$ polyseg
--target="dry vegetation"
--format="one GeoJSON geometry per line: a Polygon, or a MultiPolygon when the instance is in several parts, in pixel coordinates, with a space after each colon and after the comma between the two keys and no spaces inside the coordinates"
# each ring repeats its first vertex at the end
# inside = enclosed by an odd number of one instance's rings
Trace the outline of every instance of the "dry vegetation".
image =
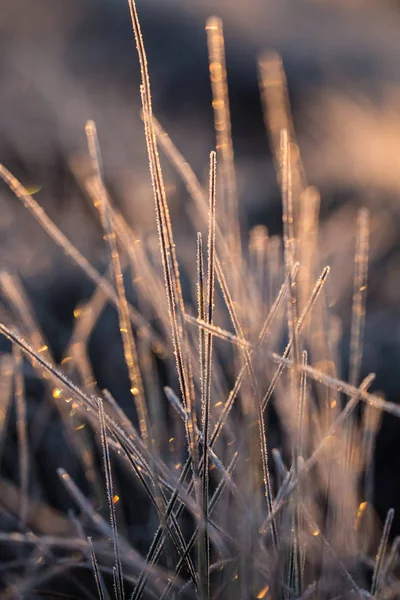
{"type": "Polygon", "coordinates": [[[261,225],[251,230],[246,247],[241,236],[222,27],[218,18],[206,22],[217,146],[210,154],[209,187],[206,191],[153,114],[148,66],[135,3],[129,1],[141,72],[142,113],[154,199],[159,243],[157,249],[139,238],[114,205],[106,186],[95,123],[87,122],[86,131],[91,167],[81,184],[97,208],[110,258],[105,274],[99,273],[48,217],[31,194],[1,165],[0,176],[52,239],[95,285],[93,296],[75,315],[75,327],[63,358],[57,365],[18,276],[1,272],[1,292],[14,317],[11,325],[0,324],[0,331],[13,345],[1,358],[0,437],[15,418],[18,451],[14,461],[20,487],[1,483],[10,525],[0,536],[2,547],[7,550],[2,598],[77,597],[57,590],[57,581],[76,583],[80,598],[214,598],[263,599],[338,598],[398,598],[398,538],[389,543],[393,511],[389,511],[381,534],[372,504],[374,440],[384,411],[400,416],[400,407],[368,391],[375,375],[360,380],[368,273],[370,225],[376,222],[367,209],[361,208],[354,223],[345,223],[354,249],[354,263],[347,265],[353,285],[349,380],[342,382],[339,352],[341,331],[337,318],[330,312],[329,265],[324,265],[319,223],[319,191],[308,185],[294,131],[282,63],[275,53],[260,58],[259,77],[266,125],[282,195],[283,239],[273,236],[261,225]],[[57,472],[76,509],[63,516],[32,497],[30,442],[24,378],[24,362],[30,362],[43,383],[47,401],[54,404],[77,464],[84,474],[87,493],[82,492],[65,468],[57,472]],[[132,423],[109,392],[97,388],[88,354],[88,341],[107,303],[116,308],[136,420],[132,423]],[[185,274],[193,286],[190,294],[183,290],[179,247],[175,246],[159,151],[164,154],[185,184],[194,230],[191,260],[184,256],[185,274]],[[153,538],[143,556],[134,546],[144,540],[125,529],[124,506],[146,504],[145,530],[153,538]],[[160,391],[160,365],[170,373],[171,385],[160,391]],[[133,306],[124,284],[131,278],[138,299],[133,306]]]}

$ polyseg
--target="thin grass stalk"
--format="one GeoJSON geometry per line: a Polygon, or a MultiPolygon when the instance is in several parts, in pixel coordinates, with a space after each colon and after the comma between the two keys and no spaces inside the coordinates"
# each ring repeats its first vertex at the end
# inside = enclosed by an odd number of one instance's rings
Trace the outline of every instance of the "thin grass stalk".
{"type": "MultiPolygon", "coordinates": [[[[369,235],[369,211],[364,208],[359,210],[357,218],[357,227],[355,261],[355,266],[353,288],[352,318],[351,327],[350,354],[349,383],[356,387],[360,376],[362,357],[362,347],[365,319],[368,267],[369,235]]],[[[354,416],[353,423],[351,421],[348,436],[348,468],[351,468],[354,447],[356,422],[354,416]]]]}
{"type": "Polygon", "coordinates": [[[102,399],[97,400],[98,407],[101,433],[101,441],[103,449],[103,457],[105,472],[108,503],[110,523],[112,531],[113,545],[115,560],[115,571],[114,584],[117,600],[124,600],[125,597],[122,567],[118,537],[118,532],[115,506],[113,500],[114,496],[111,463],[107,435],[104,409],[102,399]]]}
{"type": "MultiPolygon", "coordinates": [[[[305,307],[298,320],[296,329],[298,334],[300,334],[304,327],[310,314],[322,291],[322,290],[330,271],[330,267],[325,267],[323,270],[314,287],[310,297],[305,307]]],[[[283,364],[282,362],[275,372],[271,380],[271,382],[266,393],[263,398],[263,411],[266,408],[271,398],[278,380],[282,374],[283,364]]],[[[292,348],[292,340],[290,339],[282,356],[282,360],[287,360],[288,357],[292,348]]]]}
{"type": "Polygon", "coordinates": [[[182,392],[187,408],[193,400],[193,384],[188,379],[188,374],[185,364],[182,340],[183,330],[178,325],[176,314],[176,306],[181,316],[185,313],[184,308],[183,297],[180,282],[178,265],[173,238],[168,206],[166,199],[165,190],[154,128],[150,81],[146,54],[138,15],[135,0],[128,0],[132,23],[138,55],[142,80],[141,95],[150,171],[152,182],[155,202],[157,223],[164,277],[166,288],[174,349],[176,355],[178,376],[182,392]],[[178,296],[174,298],[174,291],[178,296]],[[170,263],[171,256],[172,270],[170,263]]]}
{"type": "MultiPolygon", "coordinates": [[[[201,582],[204,598],[208,600],[210,593],[209,569],[210,561],[210,551],[208,527],[208,516],[209,502],[208,498],[209,488],[209,436],[211,401],[212,354],[212,334],[208,331],[204,336],[204,369],[202,391],[202,426],[203,442],[202,496],[203,521],[202,525],[204,538],[204,555],[201,561],[203,578],[201,582]]],[[[215,272],[215,230],[216,208],[216,153],[211,151],[210,159],[209,202],[209,224],[207,260],[208,267],[207,276],[207,286],[205,304],[205,321],[212,325],[214,312],[215,272]]]]}
{"type": "Polygon", "coordinates": [[[350,351],[350,364],[349,383],[354,386],[357,386],[360,374],[362,357],[362,347],[365,316],[365,310],[367,287],[368,265],[369,239],[369,212],[366,208],[359,209],[357,220],[357,232],[354,281],[352,317],[350,351]]]}
{"type": "Polygon", "coordinates": [[[101,575],[99,568],[91,537],[88,537],[87,539],[90,551],[92,566],[99,600],[105,600],[105,597],[103,583],[101,575]]]}
{"type": "MultiPolygon", "coordinates": [[[[281,130],[287,130],[289,138],[289,142],[298,150],[295,138],[295,130],[291,114],[291,110],[287,82],[281,57],[275,52],[270,51],[263,54],[259,60],[259,70],[260,88],[265,127],[269,135],[273,151],[275,166],[279,179],[282,175],[280,168],[281,136],[281,130]]],[[[304,170],[299,152],[297,152],[297,161],[295,166],[296,188],[298,185],[300,194],[307,187],[307,183],[304,170]]]]}
{"type": "Polygon", "coordinates": [[[43,334],[35,317],[31,305],[20,280],[17,275],[8,273],[4,271],[0,273],[0,282],[3,293],[20,323],[22,323],[25,331],[29,338],[33,347],[42,354],[45,358],[51,362],[53,361],[49,348],[43,334]]]}
{"type": "Polygon", "coordinates": [[[222,21],[217,17],[210,17],[206,23],[206,28],[209,58],[209,68],[213,100],[212,104],[214,113],[214,125],[216,133],[216,148],[220,157],[222,193],[222,214],[224,221],[224,236],[230,249],[231,261],[235,260],[241,262],[241,255],[240,232],[238,222],[238,208],[236,178],[235,172],[228,90],[225,55],[223,28],[222,21]]]}
{"type": "Polygon", "coordinates": [[[25,385],[23,373],[23,360],[21,351],[17,346],[13,346],[13,354],[15,362],[14,381],[14,390],[16,409],[16,424],[18,444],[18,459],[20,487],[20,498],[19,519],[22,527],[25,528],[28,512],[29,466],[29,449],[27,423],[27,411],[25,391],[25,385]]]}
{"type": "MultiPolygon", "coordinates": [[[[208,500],[203,497],[208,492],[204,490],[204,468],[203,471],[203,481],[199,480],[199,464],[194,463],[198,458],[197,444],[191,453],[193,466],[196,470],[195,477],[195,485],[198,489],[197,491],[199,507],[199,520],[197,528],[199,530],[198,539],[198,557],[200,590],[202,595],[206,598],[209,593],[209,584],[207,587],[207,582],[209,582],[208,570],[209,558],[209,543],[207,533],[206,513],[209,508],[205,508],[204,501],[208,506],[208,500]]],[[[198,319],[206,320],[206,295],[202,240],[201,233],[197,233],[197,293],[198,319]]],[[[199,329],[198,335],[199,353],[199,365],[200,391],[202,412],[207,393],[206,384],[205,359],[206,337],[204,331],[199,329]]],[[[207,443],[202,436],[203,448],[207,443]]],[[[202,421],[204,424],[204,416],[202,413],[202,421]]],[[[187,420],[187,414],[185,414],[185,420],[187,420]]],[[[198,439],[200,442],[200,435],[198,439]]]]}
{"type": "Polygon", "coordinates": [[[94,121],[89,121],[86,125],[86,132],[89,150],[92,162],[92,167],[98,188],[101,218],[102,224],[110,251],[112,268],[118,296],[118,311],[120,331],[123,343],[124,355],[131,386],[130,391],[134,399],[139,421],[139,427],[143,441],[147,444],[151,443],[149,439],[151,435],[149,418],[140,370],[135,340],[129,316],[129,309],[123,280],[123,276],[111,211],[107,201],[102,173],[101,160],[96,127],[94,121]]]}
{"type": "Polygon", "coordinates": [[[372,579],[371,588],[371,595],[374,597],[380,586],[382,574],[390,532],[392,526],[395,510],[392,508],[388,510],[382,534],[376,558],[376,561],[372,579]]]}
{"type": "Polygon", "coordinates": [[[392,544],[391,549],[381,576],[380,580],[377,585],[376,598],[378,600],[382,597],[382,593],[389,577],[398,560],[400,544],[400,536],[396,536],[392,544]]]}

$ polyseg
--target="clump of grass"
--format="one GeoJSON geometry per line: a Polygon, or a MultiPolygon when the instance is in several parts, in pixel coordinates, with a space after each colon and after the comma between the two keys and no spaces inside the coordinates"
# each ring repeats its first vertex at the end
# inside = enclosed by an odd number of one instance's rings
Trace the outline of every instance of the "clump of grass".
{"type": "Polygon", "coordinates": [[[283,201],[283,247],[260,226],[251,233],[248,249],[241,240],[222,23],[214,17],[206,23],[217,147],[211,152],[208,194],[153,115],[149,72],[135,1],[128,0],[140,65],[142,112],[154,198],[161,266],[117,211],[105,185],[95,123],[86,126],[92,169],[84,185],[97,207],[110,255],[109,270],[102,276],[66,238],[14,176],[0,165],[0,176],[53,239],[96,286],[76,325],[62,363],[56,363],[18,279],[2,272],[0,281],[4,297],[17,320],[10,326],[0,323],[0,333],[13,343],[13,353],[1,359],[0,424],[3,439],[15,392],[19,488],[16,530],[0,533],[0,541],[11,550],[5,597],[33,597],[50,592],[57,598],[56,581],[77,581],[80,598],[198,598],[285,599],[328,598],[395,598],[399,584],[393,573],[398,559],[398,538],[388,549],[394,510],[389,510],[379,544],[372,537],[371,473],[374,439],[382,410],[400,416],[399,407],[368,391],[375,377],[371,374],[360,383],[369,244],[369,214],[362,208],[357,221],[349,383],[342,380],[325,284],[331,271],[318,260],[318,192],[307,184],[295,137],[282,65],[277,55],[266,54],[260,62],[260,88],[283,201]],[[83,470],[89,494],[85,495],[65,468],[57,471],[77,510],[61,518],[62,526],[50,517],[46,527],[32,518],[33,502],[29,497],[29,446],[22,357],[31,362],[62,419],[72,449],[83,470]],[[138,426],[131,422],[108,391],[97,389],[86,345],[107,302],[116,308],[138,426]],[[182,289],[179,250],[175,243],[159,154],[160,147],[181,177],[194,204],[193,266],[190,274],[198,306],[191,306],[182,289]],[[143,488],[150,516],[144,526],[154,534],[145,556],[139,553],[124,523],[118,502],[137,503],[137,483],[143,488]],[[158,423],[155,355],[175,377],[164,393],[175,414],[158,423]],[[140,277],[139,301],[158,317],[157,329],[129,302],[124,281],[140,277]],[[115,486],[115,469],[127,480],[115,486]],[[207,251],[204,257],[203,238],[207,234],[207,251]]]}

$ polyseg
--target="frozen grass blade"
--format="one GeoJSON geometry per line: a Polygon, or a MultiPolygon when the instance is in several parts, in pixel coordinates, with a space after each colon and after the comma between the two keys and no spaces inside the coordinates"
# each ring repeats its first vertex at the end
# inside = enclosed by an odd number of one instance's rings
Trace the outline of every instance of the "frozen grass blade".
{"type": "Polygon", "coordinates": [[[93,121],[89,121],[86,125],[86,133],[88,141],[89,152],[92,160],[92,168],[97,181],[100,206],[101,219],[106,238],[110,249],[111,261],[118,298],[118,311],[120,330],[123,343],[124,355],[131,386],[130,391],[134,398],[139,420],[139,427],[142,438],[147,445],[149,443],[150,425],[138,359],[136,346],[129,316],[129,309],[123,280],[123,276],[113,223],[112,214],[106,196],[106,192],[102,175],[101,160],[96,128],[93,121]]]}
{"type": "MultiPolygon", "coordinates": [[[[150,547],[146,557],[146,565],[149,567],[153,566],[159,558],[163,550],[166,537],[163,527],[160,524],[154,536],[150,547]]],[[[175,489],[168,503],[165,513],[165,518],[168,519],[174,508],[179,495],[180,490],[191,469],[191,460],[189,456],[182,470],[175,489]]],[[[134,591],[131,596],[131,600],[136,600],[142,597],[149,575],[148,569],[143,569],[139,577],[134,591]]],[[[183,505],[181,504],[175,516],[178,519],[183,509],[183,505]]]]}
{"type": "MultiPolygon", "coordinates": [[[[208,483],[205,479],[208,475],[208,468],[203,467],[202,480],[200,480],[199,471],[197,443],[190,452],[194,473],[194,479],[199,507],[199,516],[197,529],[199,530],[198,539],[198,560],[200,591],[202,597],[206,599],[209,595],[209,576],[208,572],[209,558],[208,519],[208,483]]],[[[204,439],[205,419],[204,409],[206,408],[205,404],[207,399],[208,383],[206,379],[206,358],[207,338],[204,330],[199,328],[198,334],[199,338],[199,364],[200,396],[202,412],[201,416],[202,420],[203,434],[197,436],[198,441],[202,440],[203,448],[203,466],[205,456],[208,465],[207,454],[209,450],[208,445],[208,431],[207,434],[207,439],[204,439]]],[[[203,250],[202,239],[201,233],[197,233],[197,296],[198,318],[204,321],[206,318],[206,297],[203,250]]],[[[185,424],[188,420],[188,416],[185,414],[185,424]]],[[[214,217],[209,216],[215,221],[215,210],[214,217]]]]}
{"type": "Polygon", "coordinates": [[[49,362],[53,362],[51,354],[44,336],[34,315],[32,307],[27,296],[18,275],[12,275],[4,271],[0,273],[0,282],[3,293],[19,321],[23,325],[24,329],[30,340],[33,347],[45,357],[49,362]]]}
{"type": "Polygon", "coordinates": [[[386,553],[389,536],[393,521],[395,510],[392,508],[388,510],[382,534],[376,559],[375,567],[372,580],[371,589],[371,595],[375,596],[376,592],[380,589],[382,582],[382,570],[384,566],[384,562],[386,553]]]}
{"type": "MultiPolygon", "coordinates": [[[[326,280],[330,271],[329,267],[325,267],[322,272],[314,287],[310,297],[305,307],[298,320],[296,328],[298,334],[300,334],[307,321],[307,320],[321,293],[326,280]]],[[[263,410],[265,410],[271,398],[277,383],[283,371],[284,363],[281,363],[277,370],[275,372],[271,380],[271,382],[263,399],[263,410]]],[[[292,347],[292,340],[290,339],[286,347],[282,357],[283,361],[287,360],[290,354],[292,347]]],[[[290,283],[288,280],[288,288],[290,283]]]]}
{"type": "Polygon", "coordinates": [[[386,583],[390,575],[398,560],[400,545],[400,536],[396,536],[396,537],[393,541],[392,546],[379,582],[377,586],[376,596],[377,600],[380,600],[383,591],[386,583]]]}
{"type": "Polygon", "coordinates": [[[186,314],[184,319],[189,323],[198,326],[199,330],[209,333],[242,349],[250,349],[254,350],[258,347],[255,345],[250,343],[249,341],[215,325],[207,323],[206,321],[194,317],[190,315],[186,314]]]}
{"type": "MultiPolygon", "coordinates": [[[[290,103],[286,78],[281,58],[276,52],[267,52],[260,57],[259,63],[260,85],[261,96],[266,130],[269,134],[274,155],[277,172],[281,174],[280,167],[281,145],[281,131],[284,130],[288,131],[289,140],[296,148],[294,127],[291,114],[290,103]]],[[[296,171],[303,188],[307,187],[305,179],[304,170],[302,166],[299,151],[298,154],[298,162],[296,171]]]]}
{"type": "MultiPolygon", "coordinates": [[[[297,457],[304,457],[304,448],[303,444],[305,435],[304,429],[305,425],[305,411],[307,388],[307,378],[306,374],[304,370],[301,371],[300,386],[300,390],[298,406],[298,414],[297,437],[297,445],[294,464],[297,469],[297,457]]],[[[304,350],[302,353],[302,365],[303,367],[307,366],[308,358],[307,351],[304,350]]]]}
{"type": "MultiPolygon", "coordinates": [[[[382,411],[368,404],[366,404],[363,414],[362,431],[362,443],[364,474],[364,500],[366,501],[368,509],[373,506],[374,490],[375,464],[375,456],[374,452],[375,448],[376,438],[382,422],[382,411]]],[[[361,545],[363,548],[363,543],[368,541],[361,531],[362,541],[361,545]]],[[[370,516],[369,509],[367,515],[370,516]]]]}
{"type": "MultiPolygon", "coordinates": [[[[367,286],[368,264],[369,238],[369,211],[363,208],[358,211],[357,226],[354,281],[353,286],[353,297],[351,331],[350,354],[349,383],[356,387],[360,376],[362,357],[362,347],[365,317],[367,286]]],[[[348,453],[349,469],[353,458],[356,423],[354,417],[351,423],[348,434],[348,453]]]]}
{"type": "Polygon", "coordinates": [[[63,468],[58,468],[57,473],[64,486],[79,507],[83,514],[84,514],[88,517],[92,524],[98,531],[101,534],[108,538],[112,537],[112,531],[110,526],[93,507],[91,503],[89,502],[70,476],[63,468]]]}
{"type": "Polygon", "coordinates": [[[367,287],[368,263],[369,237],[369,211],[364,208],[359,210],[357,221],[357,232],[353,297],[352,321],[351,330],[350,365],[349,383],[354,386],[357,386],[360,375],[362,356],[362,347],[365,316],[365,310],[367,287]]]}
{"type": "MultiPolygon", "coordinates": [[[[289,338],[292,342],[293,356],[293,367],[290,373],[290,404],[299,406],[299,402],[296,397],[299,389],[298,367],[300,356],[298,333],[297,302],[295,282],[291,277],[296,248],[293,207],[292,166],[290,149],[287,128],[281,131],[281,181],[283,208],[284,255],[286,271],[288,279],[289,292],[287,302],[287,318],[289,338]]],[[[300,592],[299,585],[299,528],[298,493],[294,499],[294,508],[291,520],[291,541],[289,553],[288,576],[288,586],[297,596],[300,592]]],[[[292,462],[295,474],[297,470],[297,460],[295,440],[292,451],[292,462]]],[[[272,513],[272,506],[269,512],[272,513]]]]}
{"type": "Polygon", "coordinates": [[[173,346],[176,359],[177,372],[183,398],[188,409],[194,401],[194,390],[191,378],[191,372],[190,357],[185,357],[186,343],[183,321],[183,316],[185,312],[178,265],[173,237],[171,224],[154,128],[150,81],[146,54],[139,20],[135,0],[128,0],[140,67],[142,83],[141,88],[141,94],[146,142],[155,203],[159,241],[171,328],[173,346]]]}
{"type": "MultiPolygon", "coordinates": [[[[204,537],[203,548],[203,555],[201,559],[201,577],[200,582],[204,599],[208,599],[210,594],[209,581],[210,550],[209,546],[208,521],[208,514],[209,502],[208,498],[209,488],[209,438],[211,398],[212,354],[212,334],[208,331],[204,336],[204,358],[202,382],[202,433],[203,443],[202,496],[202,510],[203,514],[202,533],[204,537]]],[[[209,211],[208,251],[207,260],[208,264],[206,297],[205,306],[205,319],[207,323],[212,325],[214,312],[215,270],[215,220],[216,214],[215,210],[216,202],[216,152],[210,152],[209,211]]]]}
{"type": "Polygon", "coordinates": [[[18,447],[18,461],[21,496],[21,502],[19,512],[19,519],[23,528],[25,525],[28,512],[28,496],[29,474],[29,453],[26,406],[25,387],[23,372],[23,366],[22,353],[20,349],[15,346],[13,348],[13,354],[15,362],[14,383],[14,389],[16,416],[18,447]]]}
{"type": "Polygon", "coordinates": [[[102,578],[99,569],[98,564],[91,537],[88,537],[87,539],[90,551],[91,558],[94,576],[96,584],[99,600],[106,600],[102,578]]]}
{"type": "Polygon", "coordinates": [[[304,190],[300,197],[299,225],[298,229],[299,259],[301,265],[301,269],[299,275],[299,295],[300,307],[303,308],[308,297],[311,291],[311,286],[315,276],[316,258],[317,254],[320,201],[320,196],[318,190],[313,187],[309,187],[304,190]]]}
{"type": "Polygon", "coordinates": [[[222,189],[222,209],[221,214],[224,222],[223,231],[230,251],[231,263],[235,260],[241,262],[241,253],[240,232],[238,222],[238,208],[236,182],[229,103],[223,29],[222,21],[217,17],[210,17],[206,23],[206,28],[209,57],[209,68],[213,100],[212,104],[214,113],[214,125],[216,133],[216,148],[220,158],[220,165],[222,189]]]}
{"type": "MultiPolygon", "coordinates": [[[[301,594],[303,589],[303,570],[301,564],[301,552],[305,552],[305,548],[301,548],[300,543],[300,534],[303,525],[301,511],[299,503],[302,497],[301,483],[297,489],[294,499],[293,524],[293,541],[292,539],[293,555],[292,572],[293,578],[290,586],[294,591],[296,595],[301,594]]],[[[306,436],[304,431],[305,411],[305,407],[307,388],[307,379],[305,371],[301,371],[300,378],[300,391],[298,399],[298,416],[297,429],[294,446],[292,461],[294,477],[297,477],[299,468],[299,460],[303,459],[303,441],[306,436]]],[[[307,351],[302,351],[302,366],[307,366],[307,351]]]]}
{"type": "Polygon", "coordinates": [[[118,537],[118,533],[115,506],[113,500],[114,496],[113,487],[111,464],[107,435],[104,410],[102,400],[98,399],[98,406],[101,435],[101,441],[103,449],[103,458],[105,471],[107,495],[108,500],[110,523],[112,531],[113,544],[115,559],[115,574],[114,583],[117,600],[124,600],[124,585],[118,537]]]}
{"type": "Polygon", "coordinates": [[[269,240],[269,236],[267,227],[260,225],[256,225],[250,230],[248,248],[249,254],[248,265],[253,280],[251,286],[254,296],[252,299],[255,306],[256,315],[262,309],[266,303],[269,306],[267,299],[267,278],[268,268],[267,263],[269,240]]]}
{"type": "MultiPolygon", "coordinates": [[[[295,366],[299,363],[299,348],[297,330],[297,300],[295,292],[295,282],[292,278],[292,273],[296,250],[296,243],[294,227],[292,175],[290,152],[287,130],[283,130],[281,136],[281,160],[282,184],[283,216],[282,215],[284,234],[284,252],[286,272],[289,279],[288,283],[289,287],[288,304],[288,324],[289,338],[292,342],[293,354],[295,366]]],[[[294,379],[292,382],[292,393],[295,393],[296,381],[296,368],[293,372],[294,379]]],[[[294,402],[294,396],[291,401],[294,402]]]]}
{"type": "Polygon", "coordinates": [[[28,509],[29,463],[29,452],[27,422],[27,411],[23,370],[23,362],[21,350],[17,346],[13,346],[13,354],[15,362],[15,373],[14,375],[15,385],[16,422],[18,445],[18,456],[21,500],[20,504],[19,515],[20,523],[23,528],[26,524],[28,509]]]}
{"type": "Polygon", "coordinates": [[[191,167],[177,148],[170,137],[162,127],[158,120],[153,115],[153,124],[158,143],[160,147],[184,183],[189,194],[202,218],[204,223],[208,223],[208,201],[207,194],[191,167]]]}
{"type": "MultiPolygon", "coordinates": [[[[198,320],[205,322],[206,317],[205,294],[205,282],[204,267],[203,246],[201,233],[197,233],[197,294],[198,316],[198,320]]],[[[204,379],[204,360],[205,338],[205,334],[203,330],[199,328],[199,374],[201,398],[204,398],[204,388],[205,384],[204,379]]]]}
{"type": "MultiPolygon", "coordinates": [[[[332,389],[342,392],[348,397],[358,399],[369,404],[375,408],[400,418],[400,408],[397,404],[385,400],[380,396],[363,391],[362,386],[357,388],[342,380],[334,377],[330,377],[321,371],[310,366],[299,366],[299,368],[307,374],[314,381],[319,382],[332,389]]],[[[277,363],[290,368],[293,366],[293,362],[273,352],[272,359],[277,363]]],[[[372,374],[365,378],[364,383],[371,377],[376,375],[372,374]]]]}
{"type": "MultiPolygon", "coordinates": [[[[192,168],[179,151],[168,134],[163,129],[155,117],[153,117],[154,130],[157,136],[157,140],[161,148],[168,159],[185,185],[188,192],[193,201],[202,221],[203,225],[208,225],[208,195],[198,179],[192,168]]],[[[230,275],[233,279],[238,277],[237,269],[235,264],[231,264],[230,255],[230,250],[225,237],[218,222],[216,222],[216,227],[217,263],[221,258],[225,261],[230,263],[230,275]]]]}

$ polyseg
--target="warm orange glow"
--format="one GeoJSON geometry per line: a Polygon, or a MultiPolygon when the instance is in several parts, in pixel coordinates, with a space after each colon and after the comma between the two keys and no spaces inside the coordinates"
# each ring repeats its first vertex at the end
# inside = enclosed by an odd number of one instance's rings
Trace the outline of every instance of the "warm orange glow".
{"type": "Polygon", "coordinates": [[[363,502],[361,503],[360,503],[354,525],[354,529],[357,531],[359,527],[360,523],[361,520],[363,516],[368,505],[368,502],[363,502]]]}
{"type": "Polygon", "coordinates": [[[267,584],[259,593],[257,596],[257,600],[261,600],[265,598],[268,592],[269,588],[269,587],[267,584]]]}

